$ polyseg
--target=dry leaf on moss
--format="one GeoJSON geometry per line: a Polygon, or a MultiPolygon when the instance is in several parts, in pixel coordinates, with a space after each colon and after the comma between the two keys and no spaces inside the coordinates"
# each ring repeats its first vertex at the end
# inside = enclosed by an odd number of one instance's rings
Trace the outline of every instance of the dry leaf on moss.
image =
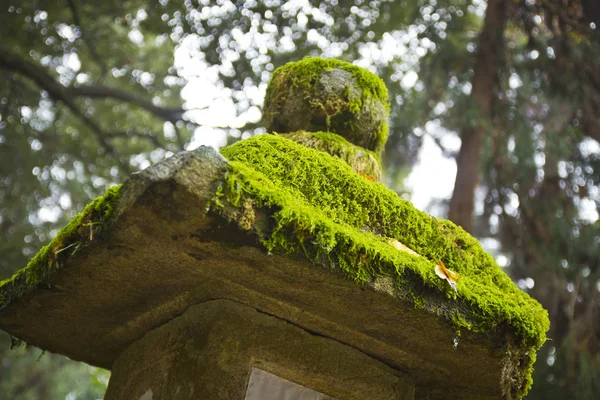
{"type": "MultiPolygon", "coordinates": [[[[447,281],[457,294],[456,280],[460,279],[460,275],[446,268],[444,264],[441,262],[435,266],[435,271],[436,275],[443,279],[447,281]]],[[[388,242],[398,250],[417,256],[423,257],[416,252],[400,242],[392,238],[388,238],[388,242]]]]}
{"type": "Polygon", "coordinates": [[[444,264],[441,262],[435,266],[435,271],[436,275],[443,279],[447,281],[457,294],[456,280],[460,279],[460,275],[446,268],[444,264]]]}
{"type": "Polygon", "coordinates": [[[389,243],[393,246],[398,250],[417,256],[421,256],[420,255],[411,249],[400,242],[394,239],[389,238],[389,243]]]}
{"type": "Polygon", "coordinates": [[[364,173],[360,172],[359,174],[363,177],[370,181],[375,181],[374,178],[373,178],[368,175],[364,173]]]}

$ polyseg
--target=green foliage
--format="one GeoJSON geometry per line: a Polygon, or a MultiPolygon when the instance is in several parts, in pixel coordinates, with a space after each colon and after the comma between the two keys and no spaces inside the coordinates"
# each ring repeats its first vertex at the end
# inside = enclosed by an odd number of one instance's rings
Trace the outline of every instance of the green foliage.
{"type": "MultiPolygon", "coordinates": [[[[108,371],[74,362],[65,357],[43,352],[42,350],[36,349],[17,348],[12,350],[10,354],[3,357],[2,376],[0,383],[0,394],[3,399],[28,400],[74,398],[75,399],[99,399],[103,397],[110,375],[108,371]],[[48,379],[49,370],[54,379],[48,379]]],[[[9,348],[8,335],[0,335],[0,344],[1,348],[9,348]]]]}

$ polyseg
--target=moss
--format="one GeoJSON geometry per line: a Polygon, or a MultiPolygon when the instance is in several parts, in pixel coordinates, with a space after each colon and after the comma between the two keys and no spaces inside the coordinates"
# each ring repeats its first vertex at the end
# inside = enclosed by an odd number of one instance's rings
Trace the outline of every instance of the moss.
{"type": "Polygon", "coordinates": [[[364,174],[375,181],[379,181],[381,176],[381,165],[379,157],[375,152],[367,150],[362,147],[354,145],[341,136],[333,133],[323,132],[315,132],[299,131],[293,133],[282,135],[282,136],[295,142],[330,154],[343,160],[356,172],[364,174]]]}
{"type": "Polygon", "coordinates": [[[367,70],[349,63],[334,59],[325,59],[310,57],[297,62],[288,63],[275,71],[266,91],[264,111],[264,123],[269,131],[288,132],[304,129],[312,131],[321,130],[337,133],[347,138],[350,142],[374,151],[378,154],[382,152],[388,135],[388,127],[385,121],[389,113],[388,91],[382,80],[367,70]],[[347,71],[351,76],[351,80],[339,94],[322,93],[323,88],[316,84],[321,79],[323,72],[336,69],[347,71]],[[298,106],[292,107],[293,114],[302,120],[298,124],[290,121],[291,115],[283,115],[282,107],[291,96],[291,90],[300,91],[302,100],[310,105],[308,112],[312,114],[308,116],[303,112],[298,113],[298,106]],[[376,102],[382,104],[385,110],[385,116],[369,118],[367,110],[375,113],[373,106],[376,102]],[[324,119],[325,123],[321,124],[320,119],[324,119]],[[373,128],[367,124],[376,124],[373,128]],[[356,95],[356,88],[360,94],[356,95]]]}
{"type": "Polygon", "coordinates": [[[268,231],[259,232],[262,242],[269,251],[303,253],[316,263],[323,263],[342,271],[351,279],[362,284],[371,283],[378,275],[395,278],[399,293],[418,307],[426,307],[445,317],[457,328],[487,333],[508,328],[520,345],[530,349],[522,362],[524,367],[522,381],[527,381],[531,372],[533,354],[545,341],[549,324],[547,312],[540,304],[518,289],[510,279],[495,263],[491,256],[484,251],[478,241],[452,222],[434,218],[418,210],[382,185],[368,181],[352,171],[346,163],[325,153],[308,148],[276,135],[262,135],[222,149],[222,154],[231,161],[231,167],[219,196],[221,201],[239,208],[249,198],[258,206],[272,210],[273,227],[268,231]],[[453,290],[434,274],[434,266],[441,261],[460,275],[456,295],[453,290]],[[396,239],[422,256],[418,256],[396,250],[389,242],[389,238],[396,239]]]}
{"type": "Polygon", "coordinates": [[[120,186],[116,186],[108,189],[104,195],[97,198],[85,207],[83,211],[76,215],[65,227],[61,229],[48,245],[44,246],[29,262],[26,267],[20,270],[12,277],[0,282],[0,310],[8,304],[31,289],[44,282],[51,272],[61,267],[67,257],[74,254],[83,246],[94,239],[111,221],[118,203],[120,186]]]}

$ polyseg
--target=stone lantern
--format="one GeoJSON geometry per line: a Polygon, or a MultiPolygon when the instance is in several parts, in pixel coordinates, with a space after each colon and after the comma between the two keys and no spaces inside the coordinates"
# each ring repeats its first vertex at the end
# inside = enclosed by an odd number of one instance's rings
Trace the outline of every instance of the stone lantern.
{"type": "Polygon", "coordinates": [[[21,270],[0,285],[0,328],[29,344],[113,371],[105,399],[305,400],[310,399],[519,399],[528,391],[536,352],[543,343],[549,324],[546,310],[518,289],[474,238],[452,223],[426,215],[376,181],[381,177],[380,156],[387,137],[387,89],[377,77],[367,71],[342,61],[311,58],[276,69],[265,100],[264,119],[268,133],[233,144],[218,152],[206,147],[178,154],[131,177],[90,204],[21,270]]]}

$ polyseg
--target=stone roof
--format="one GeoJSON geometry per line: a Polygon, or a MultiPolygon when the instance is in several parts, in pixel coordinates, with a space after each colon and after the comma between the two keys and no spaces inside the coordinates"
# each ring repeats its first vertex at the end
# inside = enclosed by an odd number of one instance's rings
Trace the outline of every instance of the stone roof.
{"type": "Polygon", "coordinates": [[[27,267],[0,285],[0,328],[29,343],[95,365],[110,368],[117,356],[145,333],[183,313],[191,305],[218,298],[231,299],[356,348],[410,374],[429,396],[460,398],[519,398],[528,386],[536,351],[544,341],[548,323],[546,310],[513,284],[476,240],[450,222],[427,216],[390,190],[356,173],[342,160],[276,135],[261,135],[222,149],[227,160],[210,148],[181,153],[132,177],[87,207],[27,267]],[[435,274],[435,266],[441,262],[460,275],[456,290],[435,274]],[[402,243],[411,251],[401,251],[395,243],[402,243]]]}

